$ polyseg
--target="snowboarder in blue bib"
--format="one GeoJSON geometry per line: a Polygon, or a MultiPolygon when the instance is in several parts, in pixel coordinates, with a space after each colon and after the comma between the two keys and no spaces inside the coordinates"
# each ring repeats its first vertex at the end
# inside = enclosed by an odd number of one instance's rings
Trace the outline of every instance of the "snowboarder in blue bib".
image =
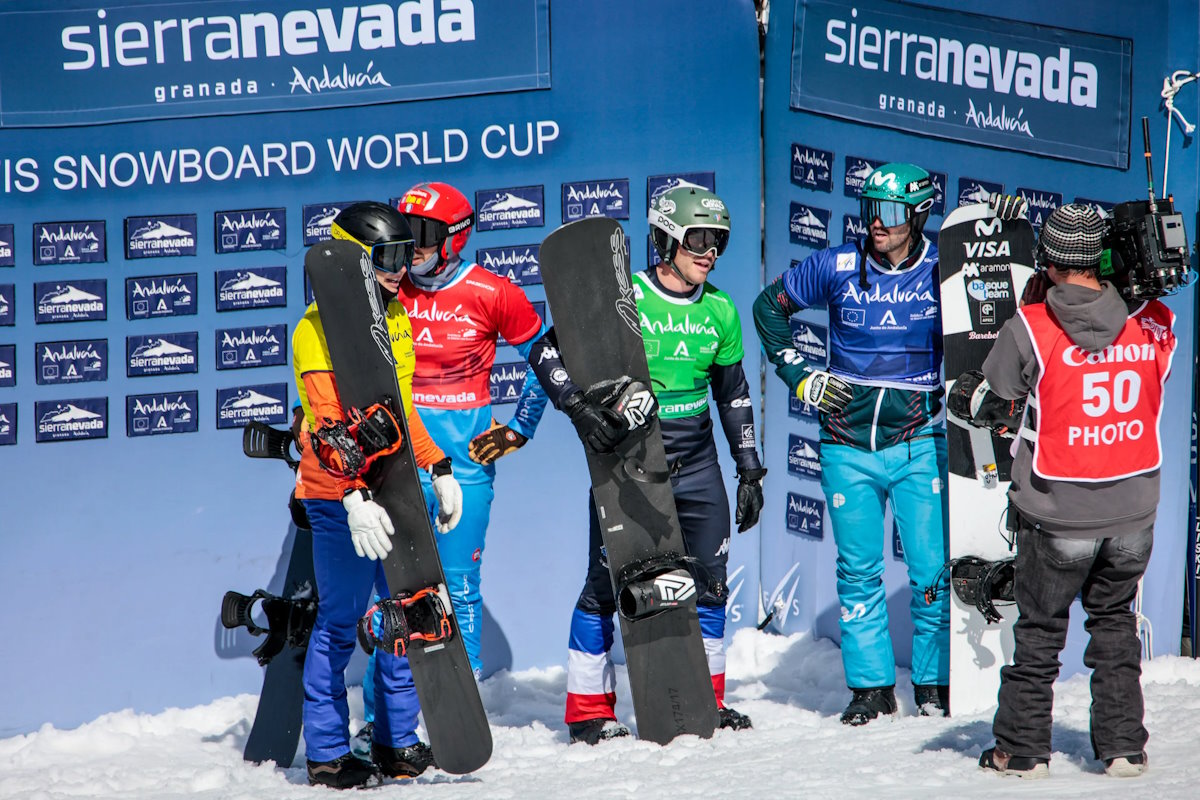
{"type": "Polygon", "coordinates": [[[941,371],[942,339],[936,246],[922,235],[936,192],[928,172],[911,164],[888,163],[868,175],[861,196],[861,216],[868,233],[864,240],[816,252],[769,284],[754,302],[753,317],[767,356],[791,393],[820,412],[822,481],[837,549],[837,590],[841,607],[842,659],[852,698],[840,720],[858,726],[896,711],[895,668],[884,586],[884,508],[889,504],[900,535],[913,594],[910,605],[913,620],[912,677],[916,702],[922,713],[947,713],[949,668],[949,593],[927,604],[921,588],[933,584],[947,557],[946,454],[941,371]],[[799,310],[824,307],[829,311],[830,361],[828,369],[815,368],[800,355],[793,344],[788,319],[799,310]]]}

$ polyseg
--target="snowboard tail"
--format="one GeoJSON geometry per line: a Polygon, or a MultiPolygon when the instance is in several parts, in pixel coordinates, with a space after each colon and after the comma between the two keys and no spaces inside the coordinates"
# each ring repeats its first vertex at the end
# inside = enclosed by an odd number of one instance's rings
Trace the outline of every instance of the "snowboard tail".
{"type": "MultiPolygon", "coordinates": [[[[434,588],[445,595],[445,581],[409,435],[386,320],[386,304],[379,291],[369,257],[359,246],[343,241],[328,241],[310,248],[304,263],[318,305],[343,409],[366,409],[379,402],[388,407],[401,427],[401,447],[376,459],[365,476],[376,502],[386,510],[394,526],[393,548],[382,564],[390,593],[397,598],[434,588]]],[[[441,770],[458,774],[475,771],[491,757],[492,741],[487,719],[453,610],[446,604],[447,635],[435,641],[412,641],[406,648],[430,744],[441,770]]]]}
{"type": "MultiPolygon", "coordinates": [[[[627,377],[651,386],[629,267],[627,239],[618,222],[607,218],[589,218],[561,226],[544,240],[539,255],[548,304],[555,319],[572,321],[570,326],[555,326],[560,352],[573,381],[597,391],[627,377]]],[[[664,744],[681,735],[711,736],[718,724],[717,708],[700,631],[693,587],[691,596],[642,616],[619,615],[639,738],[664,744]]],[[[624,568],[667,556],[680,557],[686,550],[676,511],[658,420],[655,416],[626,438],[612,454],[586,454],[594,499],[616,597],[619,593],[618,579],[624,568]]],[[[677,574],[673,578],[677,585],[685,579],[677,574]]]]}

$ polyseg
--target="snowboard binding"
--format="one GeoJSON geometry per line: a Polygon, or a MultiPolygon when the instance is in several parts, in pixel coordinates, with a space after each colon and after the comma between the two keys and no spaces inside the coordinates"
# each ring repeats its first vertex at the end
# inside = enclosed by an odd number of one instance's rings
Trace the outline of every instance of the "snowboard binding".
{"type": "Polygon", "coordinates": [[[628,620],[643,619],[674,608],[694,606],[702,592],[689,568],[692,560],[672,551],[660,555],[627,564],[617,574],[617,604],[619,612],[628,620]]]}
{"type": "Polygon", "coordinates": [[[260,589],[248,596],[234,591],[227,591],[222,601],[221,622],[226,629],[244,627],[254,636],[266,634],[266,640],[252,652],[260,665],[265,666],[289,644],[295,647],[305,647],[317,614],[317,600],[314,596],[288,599],[277,596],[260,589]],[[253,606],[260,601],[262,613],[267,617],[268,627],[264,628],[256,624],[252,616],[253,606]]]}
{"type": "Polygon", "coordinates": [[[941,570],[935,583],[925,589],[925,599],[930,605],[936,600],[942,575],[949,571],[951,585],[955,593],[963,603],[979,610],[988,624],[999,623],[1004,619],[995,606],[996,601],[1011,603],[1015,601],[1013,592],[1015,573],[1013,558],[991,561],[972,556],[967,556],[950,560],[941,570]]]}
{"type": "Polygon", "coordinates": [[[431,587],[412,593],[401,593],[390,599],[382,599],[370,608],[359,621],[357,630],[358,640],[364,651],[371,655],[378,646],[397,656],[406,656],[409,645],[416,640],[426,645],[449,639],[453,633],[453,627],[450,621],[441,587],[435,588],[431,587]],[[376,634],[373,620],[376,612],[381,613],[380,633],[376,634]]]}
{"type": "Polygon", "coordinates": [[[362,411],[353,407],[346,410],[351,424],[326,418],[324,425],[312,434],[312,438],[318,462],[324,470],[340,478],[356,478],[364,473],[375,459],[391,454],[400,448],[402,441],[401,427],[390,409],[382,403],[377,403],[362,411]]]}
{"type": "Polygon", "coordinates": [[[298,457],[292,455],[291,449],[294,444],[299,449],[299,444],[291,430],[279,430],[259,421],[251,421],[244,427],[243,440],[243,451],[246,456],[253,458],[273,458],[285,461],[293,471],[297,469],[300,462],[298,457]]]}

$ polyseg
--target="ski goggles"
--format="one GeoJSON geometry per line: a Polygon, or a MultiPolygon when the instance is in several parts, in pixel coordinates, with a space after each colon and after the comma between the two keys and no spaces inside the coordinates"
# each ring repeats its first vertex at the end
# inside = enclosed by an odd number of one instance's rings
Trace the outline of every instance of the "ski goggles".
{"type": "Polygon", "coordinates": [[[728,244],[730,233],[729,229],[708,227],[688,227],[684,232],[681,242],[682,248],[694,256],[704,256],[715,249],[717,257],[722,255],[728,244]]]}
{"type": "Polygon", "coordinates": [[[883,226],[888,228],[903,225],[909,221],[913,206],[898,201],[869,198],[862,198],[860,202],[861,216],[863,224],[868,227],[877,217],[883,226]]]}
{"type": "Polygon", "coordinates": [[[414,248],[413,239],[378,243],[369,247],[365,247],[370,254],[372,264],[375,269],[387,273],[393,274],[401,272],[409,268],[412,264],[414,248]]]}
{"type": "Polygon", "coordinates": [[[436,219],[410,214],[404,214],[405,218],[412,230],[416,248],[425,248],[438,246],[451,236],[473,225],[474,219],[473,213],[451,225],[436,219]]]}

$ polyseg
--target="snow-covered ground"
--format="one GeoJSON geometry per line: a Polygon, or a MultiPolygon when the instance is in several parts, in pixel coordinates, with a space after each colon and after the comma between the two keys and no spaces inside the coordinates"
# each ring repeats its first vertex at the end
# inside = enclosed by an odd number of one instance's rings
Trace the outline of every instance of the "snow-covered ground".
{"type": "MultiPolygon", "coordinates": [[[[755,730],[737,733],[721,731],[711,740],[680,739],[665,748],[627,738],[596,747],[570,746],[561,720],[566,674],[562,668],[496,675],[481,686],[496,741],[492,760],[469,777],[432,772],[411,783],[395,781],[371,792],[371,797],[474,798],[729,798],[935,798],[1034,797],[1073,798],[1195,798],[1200,784],[1200,758],[1196,757],[1200,714],[1200,661],[1163,656],[1143,665],[1151,768],[1141,779],[1108,779],[1091,756],[1088,732],[1089,695],[1086,677],[1078,676],[1057,685],[1053,758],[1049,780],[1029,781],[983,773],[975,766],[979,752],[991,743],[990,716],[939,719],[915,717],[906,673],[900,679],[901,712],[896,718],[853,729],[839,724],[838,715],[847,700],[839,654],[833,644],[803,636],[781,637],[739,630],[729,652],[730,704],[753,717],[755,730]]],[[[223,698],[205,706],[146,715],[123,712],[106,715],[73,731],[46,727],[32,734],[0,740],[0,799],[63,800],[67,798],[273,800],[334,795],[306,784],[302,752],[288,771],[244,764],[240,755],[255,707],[254,695],[223,698]]],[[[619,715],[631,717],[627,687],[621,674],[619,715]]],[[[358,694],[352,694],[352,714],[362,712],[358,694]]]]}

